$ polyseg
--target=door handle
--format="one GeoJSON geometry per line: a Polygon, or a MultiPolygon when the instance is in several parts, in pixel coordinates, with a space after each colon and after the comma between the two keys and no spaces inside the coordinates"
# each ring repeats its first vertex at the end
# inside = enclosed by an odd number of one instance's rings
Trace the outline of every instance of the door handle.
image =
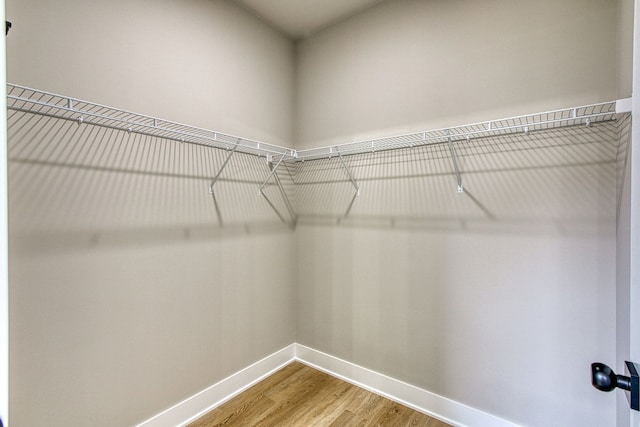
{"type": "Polygon", "coordinates": [[[629,375],[618,375],[608,366],[602,363],[591,363],[592,385],[597,389],[604,392],[610,392],[616,388],[620,388],[628,392],[628,397],[631,408],[640,412],[640,385],[639,374],[640,366],[626,360],[625,365],[625,372],[629,375]]]}

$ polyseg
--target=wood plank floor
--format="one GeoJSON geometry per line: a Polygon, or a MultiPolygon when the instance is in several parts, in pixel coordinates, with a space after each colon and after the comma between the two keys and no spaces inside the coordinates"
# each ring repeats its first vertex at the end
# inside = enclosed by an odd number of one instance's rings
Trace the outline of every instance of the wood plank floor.
{"type": "Polygon", "coordinates": [[[302,364],[298,362],[294,362],[192,423],[189,427],[235,426],[404,426],[449,427],[447,424],[302,364]]]}

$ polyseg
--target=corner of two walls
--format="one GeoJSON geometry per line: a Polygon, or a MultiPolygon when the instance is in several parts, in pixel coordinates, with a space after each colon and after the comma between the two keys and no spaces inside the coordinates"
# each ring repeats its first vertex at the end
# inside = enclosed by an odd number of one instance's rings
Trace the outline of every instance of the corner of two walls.
{"type": "MultiPolygon", "coordinates": [[[[14,131],[19,136],[10,170],[12,220],[11,291],[12,420],[16,426],[90,421],[92,425],[130,424],[142,420],[290,342],[298,342],[522,424],[606,425],[614,409],[595,413],[603,398],[592,391],[586,378],[588,361],[612,357],[614,316],[595,301],[614,302],[614,243],[608,190],[615,187],[611,165],[567,175],[522,174],[502,193],[503,176],[464,176],[470,190],[491,198],[517,221],[469,229],[461,228],[460,213],[483,217],[469,200],[449,193],[450,175],[405,187],[400,184],[363,185],[360,213],[394,215],[394,209],[417,213],[398,229],[373,217],[372,226],[347,227],[300,225],[294,234],[279,231],[250,236],[232,210],[222,213],[237,227],[213,232],[207,179],[224,158],[216,156],[208,166],[192,166],[198,150],[174,147],[154,152],[155,141],[130,141],[117,133],[121,157],[104,155],[102,168],[124,166],[137,177],[104,178],[99,171],[41,165],[42,158],[54,154],[73,166],[93,153],[81,148],[89,135],[72,129],[72,145],[48,149],[45,133],[19,134],[28,117],[18,118],[14,131]],[[599,224],[585,233],[543,221],[523,230],[519,217],[536,196],[556,216],[581,211],[599,224]],[[172,179],[153,180],[174,152],[188,160],[179,169],[197,175],[171,187],[172,179]],[[554,191],[546,200],[540,188],[569,177],[579,191],[554,191]],[[141,160],[150,152],[158,159],[151,166],[141,160]],[[537,366],[550,375],[544,376],[522,367],[537,366]],[[599,185],[576,185],[582,179],[599,185]],[[141,156],[132,147],[143,146],[141,156]]],[[[199,126],[287,145],[295,139],[297,149],[615,99],[615,5],[607,1],[522,4],[496,0],[487,3],[390,1],[294,45],[230,2],[124,2],[104,4],[70,0],[63,2],[11,1],[6,9],[15,26],[8,43],[9,81],[199,126]]],[[[220,188],[230,206],[247,206],[250,221],[272,217],[229,182],[220,188]]],[[[378,158],[348,164],[365,173],[378,158]]],[[[229,174],[242,174],[249,162],[241,157],[229,174]]],[[[342,203],[341,195],[330,194],[328,205],[342,203]]],[[[57,136],[68,129],[45,128],[57,136]]]]}

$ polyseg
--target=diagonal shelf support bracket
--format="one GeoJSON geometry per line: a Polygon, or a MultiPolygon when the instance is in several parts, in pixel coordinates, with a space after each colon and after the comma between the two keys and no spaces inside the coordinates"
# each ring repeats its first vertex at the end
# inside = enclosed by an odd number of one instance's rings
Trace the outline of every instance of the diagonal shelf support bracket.
{"type": "MultiPolygon", "coordinates": [[[[294,211],[293,207],[290,202],[288,197],[287,197],[285,189],[278,175],[274,173],[274,179],[277,185],[282,197],[290,217],[291,218],[293,223],[295,223],[296,219],[296,215],[294,211]]],[[[286,169],[286,162],[284,165],[286,169]]]]}
{"type": "MultiPolygon", "coordinates": [[[[276,172],[278,168],[284,159],[285,155],[282,155],[279,160],[276,164],[271,170],[269,174],[262,184],[261,185],[259,189],[259,193],[260,195],[264,195],[263,191],[266,185],[271,178],[276,172]]],[[[268,162],[270,163],[269,160],[268,158],[268,162]]]]}
{"type": "MultiPolygon", "coordinates": [[[[270,173],[259,188],[259,195],[264,197],[264,198],[272,209],[283,223],[287,224],[287,221],[271,200],[265,193],[264,190],[267,184],[270,180],[273,177],[280,192],[292,221],[291,226],[295,226],[296,220],[296,216],[292,206],[287,196],[284,188],[277,174],[277,170],[282,163],[287,154],[282,154],[279,160],[271,169],[270,173]]],[[[272,163],[268,156],[268,162],[271,167],[272,163]]]]}
{"type": "Polygon", "coordinates": [[[338,151],[339,158],[355,190],[354,194],[348,207],[343,217],[346,218],[349,214],[356,200],[360,195],[360,189],[354,177],[343,158],[342,154],[336,149],[337,153],[338,151]]]}
{"type": "MultiPolygon", "coordinates": [[[[457,183],[457,192],[460,194],[464,194],[491,220],[496,220],[496,216],[482,203],[468,190],[463,187],[462,182],[461,175],[455,150],[450,132],[448,128],[447,133],[448,146],[452,160],[455,172],[457,183]]],[[[467,141],[469,141],[469,136],[467,136],[467,141]]],[[[492,124],[489,122],[489,126],[492,124]]]]}
{"type": "Polygon", "coordinates": [[[209,193],[211,194],[218,219],[219,225],[223,227],[223,222],[218,202],[216,198],[214,190],[214,186],[220,177],[223,171],[236,151],[240,143],[239,139],[227,157],[216,175],[212,180],[209,186],[209,193]]]}
{"type": "Polygon", "coordinates": [[[457,189],[458,193],[463,193],[464,189],[458,164],[457,157],[450,134],[450,130],[447,130],[448,138],[448,145],[454,168],[457,182],[457,189]]]}

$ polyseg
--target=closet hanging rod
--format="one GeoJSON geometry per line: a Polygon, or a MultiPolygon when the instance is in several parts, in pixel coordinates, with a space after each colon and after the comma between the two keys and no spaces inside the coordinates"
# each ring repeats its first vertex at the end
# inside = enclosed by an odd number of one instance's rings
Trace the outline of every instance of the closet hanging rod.
{"type": "Polygon", "coordinates": [[[366,140],[317,148],[297,150],[295,161],[315,160],[335,157],[339,154],[344,156],[420,146],[424,145],[439,144],[467,140],[471,138],[509,135],[519,133],[527,134],[532,131],[543,130],[579,125],[590,126],[599,122],[615,120],[619,114],[630,112],[630,99],[618,100],[527,115],[522,115],[513,117],[439,129],[366,140]]]}
{"type": "Polygon", "coordinates": [[[178,123],[99,104],[18,85],[7,83],[7,109],[24,112],[78,122],[80,124],[88,124],[110,128],[182,142],[229,150],[235,148],[239,152],[263,157],[277,155],[292,159],[296,158],[296,151],[285,147],[223,133],[208,130],[178,123]]]}

